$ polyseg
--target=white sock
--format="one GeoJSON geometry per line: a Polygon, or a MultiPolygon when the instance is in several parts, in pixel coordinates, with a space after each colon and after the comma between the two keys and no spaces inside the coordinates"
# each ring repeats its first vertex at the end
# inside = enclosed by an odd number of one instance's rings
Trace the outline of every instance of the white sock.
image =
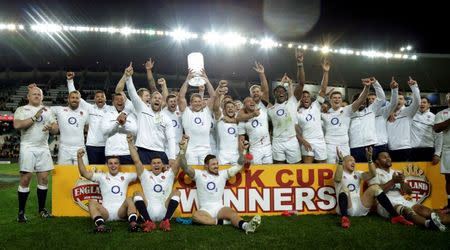
{"type": "Polygon", "coordinates": [[[249,223],[248,222],[244,222],[242,226],[243,230],[245,231],[249,225],[249,223]]]}

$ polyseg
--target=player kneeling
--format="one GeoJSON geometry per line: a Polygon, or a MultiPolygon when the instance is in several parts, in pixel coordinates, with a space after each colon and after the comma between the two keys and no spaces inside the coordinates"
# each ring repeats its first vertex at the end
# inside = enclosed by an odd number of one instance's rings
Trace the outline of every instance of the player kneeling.
{"type": "MultiPolygon", "coordinates": [[[[178,206],[180,199],[180,192],[176,189],[172,191],[172,187],[174,183],[175,178],[178,174],[179,168],[179,159],[174,165],[169,167],[167,171],[163,171],[164,165],[161,158],[155,157],[151,159],[151,164],[152,168],[150,172],[144,168],[134,144],[132,135],[128,135],[127,138],[130,154],[136,167],[137,176],[140,180],[145,196],[139,192],[135,192],[133,200],[136,207],[144,220],[142,226],[143,232],[148,232],[153,231],[156,227],[154,221],[161,221],[159,228],[164,231],[170,231],[170,219],[178,206]]],[[[180,150],[186,151],[187,139],[185,136],[180,143],[180,150]]]]}
{"type": "Polygon", "coordinates": [[[223,196],[225,185],[227,180],[233,177],[240,172],[244,165],[250,164],[248,158],[244,157],[245,152],[248,148],[248,142],[240,141],[240,150],[237,164],[225,170],[219,170],[218,161],[214,155],[208,155],[204,158],[205,170],[195,170],[190,166],[188,166],[185,156],[185,150],[180,150],[179,157],[181,166],[184,171],[190,178],[196,182],[199,209],[193,213],[193,221],[199,224],[208,225],[212,225],[223,224],[223,220],[230,220],[232,225],[243,230],[247,233],[254,232],[261,222],[261,217],[258,215],[254,216],[250,222],[244,221],[233,208],[223,206],[223,196]]]}
{"type": "Polygon", "coordinates": [[[395,224],[399,223],[407,225],[413,225],[413,223],[407,220],[402,216],[398,214],[382,189],[377,185],[372,185],[364,192],[362,197],[360,197],[360,185],[362,180],[366,181],[376,177],[376,169],[375,165],[372,161],[372,148],[370,147],[366,150],[366,154],[369,166],[369,172],[355,171],[355,159],[350,155],[344,157],[337,147],[337,150],[338,161],[334,177],[336,191],[338,194],[338,205],[336,211],[341,216],[341,226],[344,228],[350,228],[350,221],[348,216],[366,216],[376,201],[388,211],[391,217],[391,223],[395,224]]]}
{"type": "Polygon", "coordinates": [[[91,199],[88,204],[90,216],[94,220],[95,228],[94,232],[107,232],[111,230],[105,226],[105,221],[114,221],[128,219],[129,223],[129,230],[133,232],[138,231],[136,209],[131,199],[126,197],[129,183],[135,181],[137,177],[135,173],[125,173],[119,172],[120,162],[118,157],[109,157],[106,163],[108,167],[108,173],[95,173],[91,171],[87,171],[83,161],[83,157],[85,153],[84,149],[79,149],[77,153],[78,163],[78,168],[81,176],[87,179],[98,183],[102,194],[102,204],[97,200],[91,199]]]}

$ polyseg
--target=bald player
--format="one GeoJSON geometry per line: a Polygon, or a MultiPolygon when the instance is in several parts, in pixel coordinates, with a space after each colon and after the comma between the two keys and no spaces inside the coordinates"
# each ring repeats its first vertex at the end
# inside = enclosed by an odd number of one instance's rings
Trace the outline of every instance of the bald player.
{"type": "Polygon", "coordinates": [[[20,154],[19,158],[20,176],[20,180],[18,188],[18,198],[19,208],[17,220],[20,224],[27,221],[25,210],[26,204],[30,191],[29,187],[33,173],[36,173],[37,179],[37,193],[39,209],[38,212],[43,219],[52,217],[45,207],[48,187],[48,177],[49,173],[54,167],[48,144],[49,132],[57,133],[57,129],[53,126],[55,121],[49,109],[42,105],[43,95],[42,90],[34,84],[30,84],[28,88],[28,95],[27,93],[28,104],[17,108],[14,114],[14,119],[13,124],[14,128],[20,131],[20,154]]]}

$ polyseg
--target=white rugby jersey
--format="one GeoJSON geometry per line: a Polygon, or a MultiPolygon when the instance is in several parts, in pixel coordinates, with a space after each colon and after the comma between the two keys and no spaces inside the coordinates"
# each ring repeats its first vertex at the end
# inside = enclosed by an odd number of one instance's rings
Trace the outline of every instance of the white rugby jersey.
{"type": "Polygon", "coordinates": [[[356,111],[352,114],[350,123],[349,136],[350,144],[350,148],[354,148],[363,147],[371,145],[375,145],[377,141],[375,123],[375,115],[381,108],[385,103],[385,95],[383,90],[380,84],[376,81],[373,85],[377,97],[374,103],[360,111],[356,111]]]}
{"type": "Polygon", "coordinates": [[[229,152],[233,154],[238,154],[238,125],[235,123],[227,123],[222,119],[217,122],[217,129],[219,140],[219,152],[229,152]]]}
{"type": "Polygon", "coordinates": [[[337,145],[342,144],[346,144],[349,142],[348,131],[350,123],[350,116],[353,114],[351,105],[349,105],[344,107],[340,107],[337,111],[330,108],[327,113],[322,113],[321,117],[324,122],[325,138],[325,142],[328,144],[333,144],[337,145]]]}
{"type": "Polygon", "coordinates": [[[260,113],[259,116],[252,118],[246,122],[239,122],[238,127],[238,131],[239,135],[248,134],[250,147],[263,147],[271,145],[269,130],[267,113],[263,110],[260,109],[260,113]]]}
{"type": "MultiPolygon", "coordinates": [[[[450,119],[450,108],[447,108],[437,113],[435,117],[435,124],[437,124],[445,121],[449,119],[450,119]]],[[[443,134],[443,149],[448,150],[450,150],[450,129],[447,128],[447,129],[442,132],[443,134]]]]}
{"type": "MultiPolygon", "coordinates": [[[[37,119],[29,128],[25,129],[20,129],[21,136],[20,139],[20,148],[31,147],[43,147],[48,148],[49,131],[43,131],[45,125],[48,125],[56,121],[55,120],[49,107],[45,108],[40,118],[37,119]]],[[[26,105],[17,108],[14,114],[14,119],[21,120],[29,119],[35,115],[43,106],[36,107],[31,105],[26,105]]]]}
{"type": "MultiPolygon", "coordinates": [[[[161,111],[166,115],[167,115],[172,122],[172,126],[175,132],[175,142],[178,144],[181,140],[183,133],[183,128],[182,124],[181,113],[178,108],[174,111],[176,112],[172,112],[166,107],[161,111]]],[[[177,147],[176,148],[178,153],[179,148],[177,147]]]]}
{"type": "Polygon", "coordinates": [[[157,175],[150,171],[145,169],[139,178],[142,186],[145,197],[149,200],[150,204],[148,205],[152,206],[152,202],[162,203],[163,204],[171,193],[172,191],[172,187],[174,183],[175,175],[170,167],[168,170],[157,175]]]}
{"type": "Polygon", "coordinates": [[[109,204],[122,204],[125,200],[127,196],[127,192],[129,183],[135,181],[137,177],[136,173],[124,173],[120,172],[114,176],[113,176],[108,173],[94,173],[92,178],[92,182],[93,181],[98,183],[101,191],[102,197],[102,202],[106,207],[109,204]]]}
{"type": "MultiPolygon", "coordinates": [[[[89,127],[87,136],[86,145],[91,146],[105,146],[106,142],[106,139],[101,131],[103,116],[113,107],[105,103],[100,109],[96,104],[91,104],[85,101],[84,99],[80,98],[80,108],[88,113],[89,121],[89,127]]],[[[74,80],[67,80],[69,93],[76,90],[74,86],[74,80]]]]}
{"type": "Polygon", "coordinates": [[[260,110],[263,110],[267,112],[267,108],[264,104],[263,101],[260,101],[260,102],[256,104],[260,110]]]}
{"type": "Polygon", "coordinates": [[[362,179],[362,171],[354,171],[351,173],[346,172],[344,169],[341,181],[336,183],[335,181],[335,185],[336,193],[340,193],[343,188],[347,188],[349,191],[352,197],[356,196],[360,196],[360,186],[362,179]]]}
{"type": "Polygon", "coordinates": [[[298,122],[296,113],[297,109],[297,100],[295,96],[291,96],[288,100],[283,103],[276,103],[271,107],[267,109],[268,116],[272,122],[273,126],[273,140],[280,141],[286,141],[296,136],[295,126],[298,122]]]}
{"type": "Polygon", "coordinates": [[[375,112],[375,125],[377,141],[376,146],[378,146],[388,144],[387,125],[387,120],[389,116],[395,109],[397,105],[398,101],[398,88],[394,88],[396,89],[391,90],[391,97],[390,102],[386,102],[385,106],[381,107],[381,109],[377,112],[375,112]]]}
{"type": "Polygon", "coordinates": [[[411,148],[411,126],[412,120],[418,109],[420,101],[420,93],[419,89],[417,85],[413,85],[411,88],[413,93],[412,103],[407,107],[403,107],[398,111],[394,113],[395,120],[392,122],[388,121],[387,124],[388,141],[388,145],[390,150],[395,150],[406,149],[411,148]]]}
{"type": "MultiPolygon", "coordinates": [[[[392,178],[394,173],[399,172],[390,168],[388,169],[390,170],[386,171],[380,168],[376,168],[376,176],[373,178],[367,181],[369,185],[375,185],[375,184],[379,185],[383,185],[390,181],[392,178]]],[[[393,198],[398,198],[402,197],[401,190],[401,185],[400,183],[396,183],[393,187],[386,192],[385,192],[388,197],[393,198]]]]}
{"type": "Polygon", "coordinates": [[[182,115],[182,122],[185,132],[185,134],[189,136],[189,142],[188,146],[187,151],[202,150],[211,151],[210,136],[211,127],[212,123],[212,118],[211,113],[208,107],[203,108],[200,112],[193,112],[190,107],[186,107],[182,115]]]}
{"type": "Polygon", "coordinates": [[[197,195],[199,203],[199,209],[201,209],[205,206],[212,205],[223,205],[223,196],[224,190],[226,183],[226,181],[230,178],[227,170],[220,170],[218,175],[211,174],[206,170],[197,170],[196,168],[195,173],[194,180],[196,184],[197,195]]]}
{"type": "Polygon", "coordinates": [[[107,139],[105,149],[105,155],[108,156],[116,155],[119,156],[130,155],[127,139],[127,134],[131,133],[134,137],[137,132],[137,124],[135,116],[133,113],[128,114],[126,121],[124,125],[120,125],[117,121],[117,117],[119,116],[119,112],[114,108],[109,111],[103,118],[102,123],[102,131],[104,135],[107,139]]]}
{"type": "MultiPolygon", "coordinates": [[[[324,140],[324,135],[322,127],[321,114],[321,105],[319,101],[320,100],[316,100],[310,104],[310,108],[306,109],[302,107],[298,110],[297,115],[298,123],[302,131],[302,135],[305,140],[324,140]]],[[[323,97],[317,97],[318,99],[321,98],[323,97]]]]}
{"type": "Polygon", "coordinates": [[[60,134],[60,145],[64,147],[81,148],[85,146],[84,141],[84,129],[86,124],[88,124],[88,113],[80,107],[73,111],[70,107],[54,106],[51,109],[58,122],[60,134]]]}
{"type": "Polygon", "coordinates": [[[442,149],[442,133],[434,133],[433,127],[435,119],[435,115],[428,110],[422,114],[419,110],[413,118],[411,129],[411,146],[414,148],[432,147],[436,149],[434,154],[440,156],[442,149]]]}
{"type": "Polygon", "coordinates": [[[126,82],[127,89],[136,112],[138,128],[136,139],[136,146],[155,151],[165,152],[169,160],[175,160],[176,156],[176,149],[175,134],[172,123],[169,117],[162,112],[159,111],[155,112],[151,107],[146,105],[139,97],[133,84],[132,78],[130,76],[126,82]],[[167,152],[165,150],[167,145],[167,152]]]}

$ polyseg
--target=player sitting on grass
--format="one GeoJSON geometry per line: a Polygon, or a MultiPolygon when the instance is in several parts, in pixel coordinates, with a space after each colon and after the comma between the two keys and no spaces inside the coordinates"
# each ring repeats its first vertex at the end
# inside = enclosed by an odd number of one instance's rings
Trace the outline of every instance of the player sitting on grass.
{"type": "Polygon", "coordinates": [[[105,226],[105,220],[110,221],[124,220],[128,218],[129,224],[129,229],[132,233],[138,231],[137,218],[136,209],[131,198],[126,198],[129,183],[137,180],[136,173],[127,173],[119,172],[120,162],[118,157],[111,156],[107,159],[108,173],[95,173],[91,171],[87,171],[83,161],[83,157],[85,153],[84,149],[79,149],[77,153],[79,171],[82,177],[98,183],[102,194],[102,204],[98,200],[90,199],[88,204],[90,216],[94,220],[95,228],[94,232],[107,232],[111,230],[105,226]]]}
{"type": "Polygon", "coordinates": [[[382,207],[384,207],[391,217],[391,223],[395,224],[399,223],[407,225],[413,225],[413,223],[407,220],[402,216],[397,213],[386,195],[378,185],[371,185],[360,197],[360,185],[362,180],[366,181],[376,177],[376,167],[372,160],[372,148],[366,148],[366,155],[369,166],[369,172],[355,171],[355,159],[350,155],[343,157],[342,152],[337,148],[336,148],[338,160],[334,177],[336,192],[338,195],[338,204],[336,211],[341,217],[341,224],[342,228],[349,228],[351,223],[348,216],[366,216],[370,210],[377,200],[382,207]]]}
{"type": "MultiPolygon", "coordinates": [[[[445,225],[450,224],[450,216],[446,215],[440,215],[431,209],[418,203],[413,202],[405,199],[403,194],[411,194],[412,192],[410,186],[405,180],[403,173],[391,169],[392,163],[391,158],[388,152],[380,152],[376,160],[377,169],[376,170],[376,177],[368,181],[369,185],[377,184],[381,187],[397,211],[415,224],[421,225],[431,229],[437,228],[442,231],[447,230],[445,225]]],[[[386,211],[382,206],[378,205],[377,210],[378,214],[384,217],[388,217],[386,211]]]]}
{"type": "Polygon", "coordinates": [[[190,166],[188,166],[185,156],[185,151],[180,149],[179,157],[181,166],[183,170],[190,178],[196,182],[197,193],[199,209],[193,213],[193,221],[199,224],[206,225],[219,225],[223,224],[224,220],[230,220],[232,225],[247,232],[254,232],[261,222],[261,217],[258,215],[254,216],[251,221],[247,222],[240,217],[236,211],[229,207],[225,207],[223,204],[223,197],[225,185],[227,180],[233,177],[240,172],[243,166],[249,164],[249,160],[245,158],[244,153],[248,148],[248,141],[240,141],[240,150],[237,164],[225,170],[219,170],[218,161],[214,155],[207,155],[204,160],[205,170],[195,170],[190,166]]]}
{"type": "MultiPolygon", "coordinates": [[[[144,194],[135,191],[133,200],[136,207],[144,220],[142,227],[144,232],[149,232],[157,228],[153,221],[161,221],[159,228],[164,231],[170,231],[170,219],[178,206],[180,199],[180,191],[176,189],[172,190],[175,178],[179,171],[179,161],[171,166],[167,171],[164,171],[164,165],[160,157],[153,157],[150,162],[152,167],[151,171],[146,170],[143,165],[133,142],[133,136],[128,134],[127,139],[131,157],[136,167],[137,176],[140,180],[144,194]]],[[[180,151],[185,152],[188,139],[187,137],[183,137],[180,143],[180,151]]]]}

